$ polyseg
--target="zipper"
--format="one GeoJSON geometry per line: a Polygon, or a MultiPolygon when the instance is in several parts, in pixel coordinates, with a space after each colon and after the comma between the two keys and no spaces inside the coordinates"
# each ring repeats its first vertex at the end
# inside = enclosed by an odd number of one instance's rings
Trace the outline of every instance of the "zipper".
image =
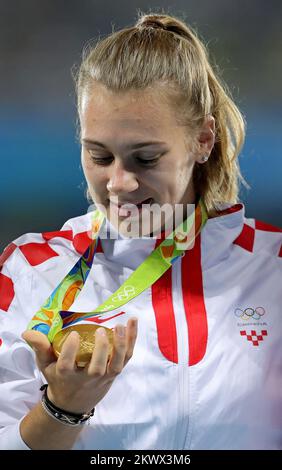
{"type": "Polygon", "coordinates": [[[178,360],[178,364],[185,364],[188,368],[189,360],[189,343],[188,331],[185,312],[183,300],[182,290],[181,275],[181,258],[179,258],[177,262],[173,265],[172,270],[172,297],[175,314],[175,319],[177,335],[178,360]]]}
{"type": "Polygon", "coordinates": [[[177,390],[178,410],[175,437],[175,445],[174,449],[181,450],[185,448],[185,443],[189,428],[189,410],[190,406],[189,379],[189,343],[188,330],[182,292],[181,263],[182,259],[181,258],[173,265],[172,276],[172,295],[175,314],[175,318],[177,334],[178,362],[175,366],[178,370],[178,385],[177,390]]]}

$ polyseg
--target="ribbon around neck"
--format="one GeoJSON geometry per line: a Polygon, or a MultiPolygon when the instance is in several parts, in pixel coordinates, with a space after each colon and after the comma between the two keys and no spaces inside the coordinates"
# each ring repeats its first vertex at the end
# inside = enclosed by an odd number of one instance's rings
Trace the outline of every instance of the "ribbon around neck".
{"type": "Polygon", "coordinates": [[[51,343],[58,331],[92,317],[95,323],[95,316],[117,309],[139,295],[157,281],[172,265],[178,258],[185,254],[186,249],[191,249],[197,236],[204,226],[208,218],[204,202],[200,199],[195,210],[169,235],[159,245],[129,277],[107,300],[90,312],[74,312],[69,310],[71,306],[82,290],[90,271],[94,258],[101,228],[105,220],[105,215],[99,210],[94,211],[92,217],[92,235],[89,245],[83,254],[51,294],[29,322],[27,329],[40,331],[46,335],[51,343]]]}

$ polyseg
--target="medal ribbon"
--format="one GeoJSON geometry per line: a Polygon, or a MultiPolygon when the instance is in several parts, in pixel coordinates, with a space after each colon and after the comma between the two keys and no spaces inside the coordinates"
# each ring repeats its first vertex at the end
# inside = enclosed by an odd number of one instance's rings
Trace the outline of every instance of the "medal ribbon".
{"type": "Polygon", "coordinates": [[[105,219],[104,214],[98,210],[94,211],[93,216],[91,242],[84,253],[65,277],[54,290],[43,305],[36,313],[26,328],[40,331],[48,336],[49,341],[52,342],[56,334],[62,329],[83,320],[100,315],[105,312],[117,309],[139,295],[157,281],[187,249],[191,248],[197,236],[204,226],[208,218],[206,209],[201,199],[194,212],[171,233],[165,239],[128,278],[109,298],[94,310],[90,312],[74,312],[69,310],[74,301],[81,291],[90,271],[95,255],[100,230],[105,219]]]}

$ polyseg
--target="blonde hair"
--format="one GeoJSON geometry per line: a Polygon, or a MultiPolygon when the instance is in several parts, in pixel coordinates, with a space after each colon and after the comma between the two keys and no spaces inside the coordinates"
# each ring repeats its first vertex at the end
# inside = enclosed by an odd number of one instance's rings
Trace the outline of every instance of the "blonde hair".
{"type": "Polygon", "coordinates": [[[237,158],[245,140],[245,127],[244,118],[234,103],[227,88],[215,73],[209,60],[207,49],[192,28],[176,17],[163,14],[140,14],[137,23],[132,27],[121,29],[98,41],[84,50],[83,59],[76,78],[78,113],[80,113],[82,96],[90,91],[96,81],[109,89],[117,92],[158,87],[163,96],[171,103],[177,113],[177,120],[191,129],[197,131],[203,123],[206,116],[210,114],[214,116],[216,128],[216,140],[209,159],[205,164],[195,164],[193,176],[195,190],[202,198],[210,214],[215,211],[218,203],[227,202],[236,203],[238,199],[239,185],[240,180],[245,183],[241,175],[237,158]]]}

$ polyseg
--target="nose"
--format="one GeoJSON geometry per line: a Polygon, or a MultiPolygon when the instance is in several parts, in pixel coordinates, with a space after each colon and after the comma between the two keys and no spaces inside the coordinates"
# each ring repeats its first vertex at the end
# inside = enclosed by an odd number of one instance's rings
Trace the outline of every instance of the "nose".
{"type": "Polygon", "coordinates": [[[138,181],[136,177],[135,173],[131,172],[124,168],[122,164],[116,161],[111,170],[110,178],[107,184],[107,188],[112,194],[117,195],[124,193],[132,192],[138,189],[139,185],[138,181]]]}

